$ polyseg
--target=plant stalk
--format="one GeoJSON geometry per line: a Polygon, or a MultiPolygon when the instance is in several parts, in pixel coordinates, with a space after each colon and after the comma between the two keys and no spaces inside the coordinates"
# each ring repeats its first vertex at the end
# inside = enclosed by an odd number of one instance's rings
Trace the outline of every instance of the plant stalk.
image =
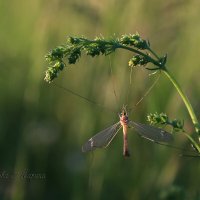
{"type": "Polygon", "coordinates": [[[200,129],[198,127],[198,123],[199,125],[197,118],[195,114],[192,106],[189,100],[182,90],[178,83],[176,81],[174,77],[169,72],[165,67],[163,70],[164,73],[169,79],[173,84],[175,88],[176,88],[182,99],[188,111],[194,125],[195,125],[195,129],[198,134],[200,134],[200,129]]]}
{"type": "MultiPolygon", "coordinates": [[[[175,79],[169,72],[166,68],[165,66],[163,69],[164,74],[169,78],[169,79],[177,90],[183,101],[188,111],[194,125],[195,129],[195,130],[200,137],[200,132],[199,123],[195,114],[192,106],[189,100],[182,90],[181,88],[175,79]]],[[[200,146],[194,141],[192,137],[190,137],[187,133],[186,135],[188,138],[192,143],[195,147],[200,154],[200,146]]]]}
{"type": "MultiPolygon", "coordinates": [[[[199,123],[197,119],[196,115],[190,102],[187,96],[185,95],[180,86],[172,75],[166,68],[165,65],[162,69],[162,70],[166,76],[167,76],[174,86],[178,92],[182,99],[187,109],[192,121],[194,125],[196,133],[199,135],[200,138],[200,132],[199,123]]],[[[195,142],[191,136],[185,133],[186,136],[191,142],[194,146],[198,152],[199,154],[200,152],[200,146],[195,142]]]]}

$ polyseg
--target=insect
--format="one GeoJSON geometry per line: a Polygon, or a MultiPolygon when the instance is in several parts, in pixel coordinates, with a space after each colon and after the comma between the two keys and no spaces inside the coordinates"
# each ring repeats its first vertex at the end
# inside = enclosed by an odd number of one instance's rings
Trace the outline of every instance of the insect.
{"type": "Polygon", "coordinates": [[[91,151],[96,149],[97,148],[104,148],[108,147],[111,142],[120,130],[123,129],[123,154],[125,157],[129,157],[130,155],[128,147],[128,143],[127,136],[128,128],[134,128],[140,136],[141,136],[149,140],[156,142],[169,142],[173,140],[172,134],[165,131],[159,128],[154,127],[149,125],[136,122],[129,120],[128,114],[125,106],[123,106],[121,114],[119,114],[119,117],[120,121],[109,127],[104,130],[101,131],[88,140],[82,147],[82,151],[85,152],[91,151]]]}

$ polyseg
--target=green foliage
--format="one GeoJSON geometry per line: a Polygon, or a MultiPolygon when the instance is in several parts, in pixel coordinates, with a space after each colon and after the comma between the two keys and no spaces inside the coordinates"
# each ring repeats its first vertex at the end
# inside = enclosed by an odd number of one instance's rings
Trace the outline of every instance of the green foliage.
{"type": "Polygon", "coordinates": [[[74,64],[78,61],[81,56],[83,51],[87,55],[93,57],[101,55],[105,55],[106,56],[114,52],[117,48],[126,49],[132,51],[135,55],[131,58],[128,65],[132,67],[137,66],[143,66],[145,67],[147,63],[151,63],[158,66],[158,68],[150,68],[150,70],[157,70],[163,67],[166,61],[166,57],[159,58],[156,60],[152,58],[150,53],[157,55],[151,50],[149,41],[142,39],[138,33],[135,34],[123,35],[119,38],[104,39],[103,37],[96,37],[93,41],[83,37],[68,37],[66,44],[57,47],[51,50],[45,57],[49,63],[50,67],[46,70],[45,80],[50,83],[58,76],[59,72],[63,70],[64,66],[74,64]],[[142,52],[145,51],[147,52],[142,52]]]}

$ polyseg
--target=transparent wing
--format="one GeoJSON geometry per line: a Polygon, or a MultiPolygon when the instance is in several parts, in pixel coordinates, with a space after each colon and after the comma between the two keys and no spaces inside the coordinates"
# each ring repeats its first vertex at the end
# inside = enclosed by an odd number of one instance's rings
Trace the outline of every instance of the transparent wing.
{"type": "Polygon", "coordinates": [[[98,133],[87,141],[82,147],[82,151],[85,152],[95,150],[93,149],[104,147],[104,148],[107,147],[116,135],[119,130],[120,130],[121,126],[120,122],[119,122],[115,124],[98,133]]]}
{"type": "Polygon", "coordinates": [[[173,135],[159,128],[154,127],[146,124],[142,124],[137,122],[138,123],[131,121],[128,123],[128,126],[133,128],[143,137],[150,140],[157,142],[168,142],[172,141],[173,137],[171,136],[173,135]]]}

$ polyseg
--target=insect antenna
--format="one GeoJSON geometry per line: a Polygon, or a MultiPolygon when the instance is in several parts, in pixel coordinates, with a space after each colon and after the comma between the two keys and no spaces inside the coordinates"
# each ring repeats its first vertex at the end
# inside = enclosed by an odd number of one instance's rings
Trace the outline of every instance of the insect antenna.
{"type": "Polygon", "coordinates": [[[58,83],[53,83],[53,86],[63,90],[66,92],[78,97],[88,102],[89,103],[97,106],[110,111],[116,113],[115,111],[102,105],[102,104],[96,102],[92,100],[77,93],[67,88],[57,84],[58,83]]]}
{"type": "Polygon", "coordinates": [[[179,151],[181,151],[185,154],[179,154],[179,156],[184,157],[200,157],[200,155],[199,155],[194,151],[180,147],[173,145],[163,143],[155,141],[152,141],[155,143],[159,145],[165,146],[169,148],[175,149],[179,151]],[[195,152],[196,154],[197,155],[194,154],[195,152]]]}

